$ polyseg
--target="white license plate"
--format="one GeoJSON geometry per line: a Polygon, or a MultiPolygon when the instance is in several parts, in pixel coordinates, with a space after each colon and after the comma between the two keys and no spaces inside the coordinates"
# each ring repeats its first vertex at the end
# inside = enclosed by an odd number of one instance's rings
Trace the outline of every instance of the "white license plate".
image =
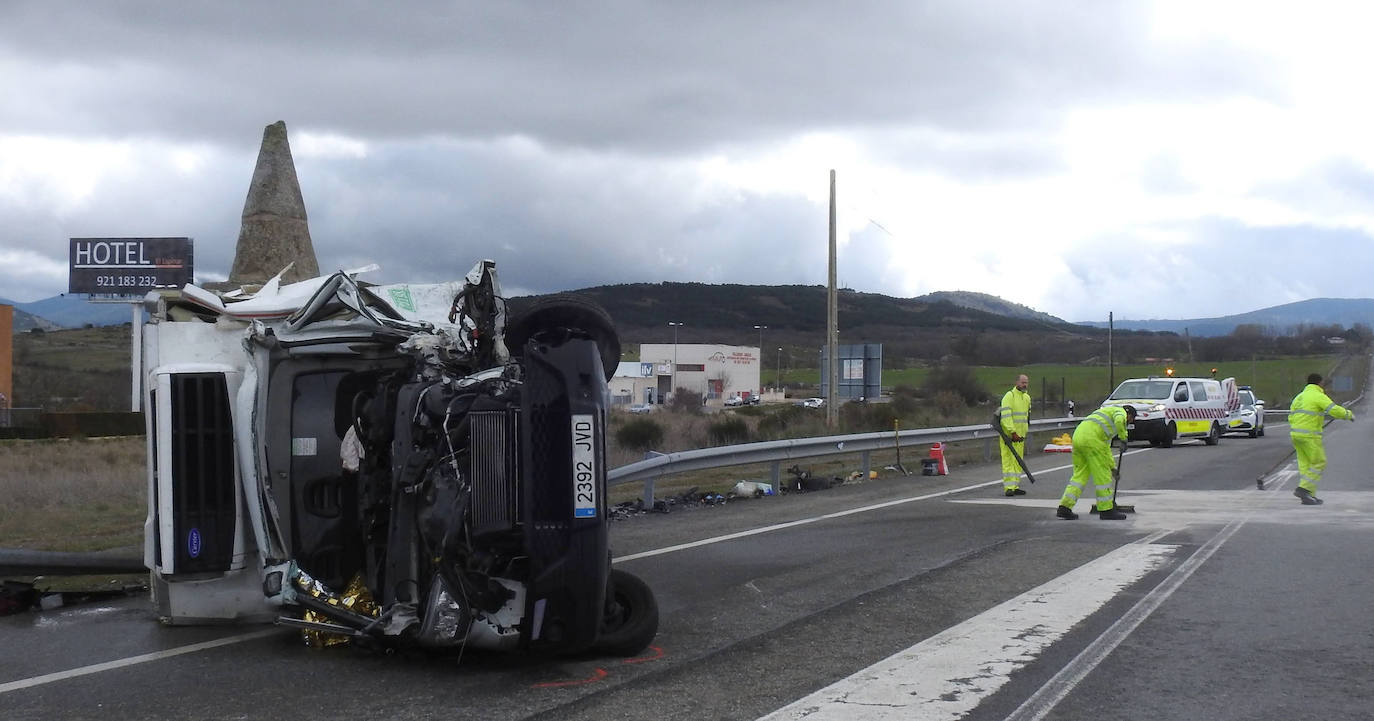
{"type": "Polygon", "coordinates": [[[589,414],[577,414],[572,416],[571,435],[573,449],[572,488],[574,496],[574,518],[593,518],[597,516],[596,480],[597,476],[596,459],[596,429],[593,416],[589,414]]]}
{"type": "Polygon", "coordinates": [[[1134,423],[1130,423],[1126,425],[1128,430],[1132,430],[1135,428],[1134,423]]]}

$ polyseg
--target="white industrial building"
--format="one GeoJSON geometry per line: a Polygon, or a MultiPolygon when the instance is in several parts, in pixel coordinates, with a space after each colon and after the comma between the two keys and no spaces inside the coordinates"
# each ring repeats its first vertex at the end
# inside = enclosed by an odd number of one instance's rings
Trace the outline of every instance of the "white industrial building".
{"type": "Polygon", "coordinates": [[[621,362],[609,385],[615,405],[665,402],[674,386],[701,394],[705,399],[717,401],[735,395],[761,394],[761,356],[759,347],[705,344],[669,344],[641,344],[639,362],[621,362]]]}

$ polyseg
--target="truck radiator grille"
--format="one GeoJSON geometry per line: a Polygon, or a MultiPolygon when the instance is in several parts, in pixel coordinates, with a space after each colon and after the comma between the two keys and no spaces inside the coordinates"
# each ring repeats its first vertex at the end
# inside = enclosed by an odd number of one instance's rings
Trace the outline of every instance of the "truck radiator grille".
{"type": "Polygon", "coordinates": [[[470,456],[472,527],[475,534],[508,530],[514,527],[519,516],[519,501],[520,497],[517,416],[514,410],[476,411],[469,414],[471,451],[470,456]]]}

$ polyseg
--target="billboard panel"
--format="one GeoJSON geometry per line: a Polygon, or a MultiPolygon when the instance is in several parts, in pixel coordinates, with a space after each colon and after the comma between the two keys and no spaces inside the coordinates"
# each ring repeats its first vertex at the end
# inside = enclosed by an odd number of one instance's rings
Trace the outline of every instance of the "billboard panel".
{"type": "Polygon", "coordinates": [[[181,287],[193,280],[193,242],[188,238],[175,238],[71,238],[69,249],[69,293],[128,295],[141,296],[156,287],[181,287]]]}

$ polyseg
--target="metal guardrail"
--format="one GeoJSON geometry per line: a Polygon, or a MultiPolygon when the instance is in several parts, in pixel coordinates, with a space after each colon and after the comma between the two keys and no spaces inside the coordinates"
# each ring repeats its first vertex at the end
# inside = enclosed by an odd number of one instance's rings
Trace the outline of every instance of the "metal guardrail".
{"type": "MultiPolygon", "coordinates": [[[[841,454],[862,453],[862,477],[868,477],[871,470],[871,454],[875,451],[895,451],[902,447],[973,440],[988,440],[989,456],[992,442],[998,438],[996,429],[989,424],[896,431],[878,432],[760,442],[661,454],[611,470],[608,474],[608,485],[618,485],[640,481],[644,483],[643,504],[652,507],[655,480],[668,475],[692,471],[771,462],[771,485],[775,492],[781,487],[781,463],[799,459],[841,454]]],[[[1031,431],[1054,431],[1076,427],[1082,417],[1030,420],[1031,431]]]]}
{"type": "Polygon", "coordinates": [[[138,574],[147,572],[141,553],[124,551],[84,552],[58,552],[15,549],[0,549],[0,576],[75,575],[102,574],[138,574]]]}

